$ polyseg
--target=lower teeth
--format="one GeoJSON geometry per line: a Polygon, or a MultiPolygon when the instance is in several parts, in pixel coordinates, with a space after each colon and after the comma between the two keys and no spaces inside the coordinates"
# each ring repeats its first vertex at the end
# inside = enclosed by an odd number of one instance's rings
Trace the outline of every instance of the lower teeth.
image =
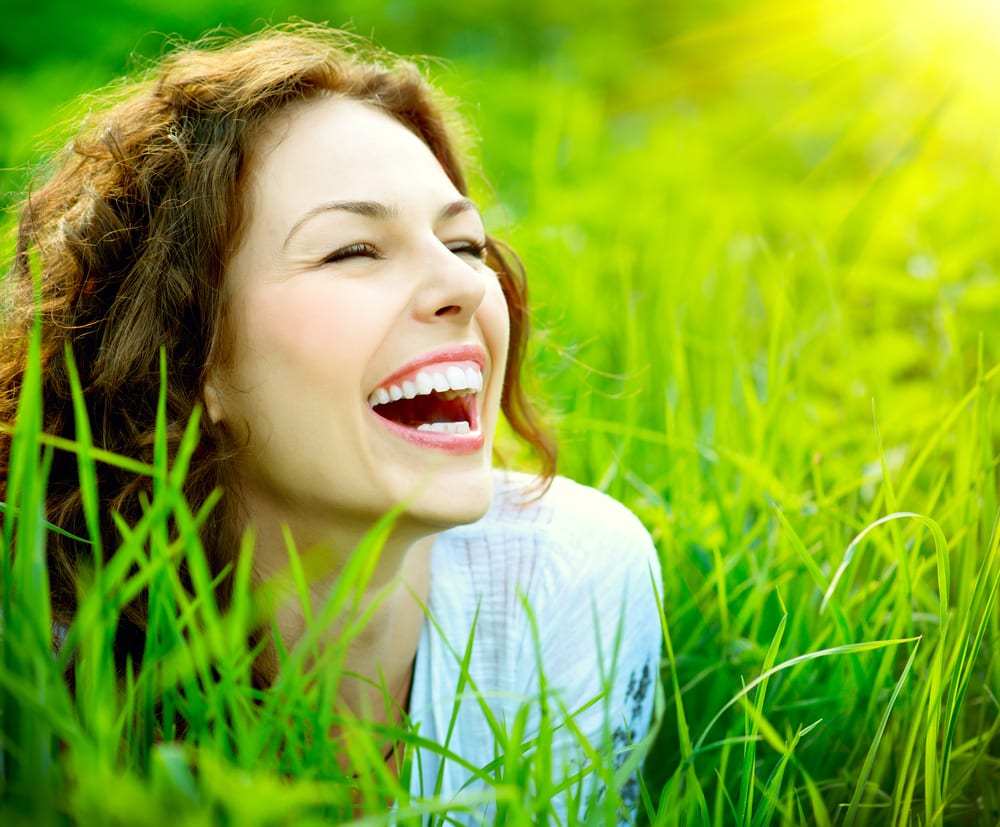
{"type": "Polygon", "coordinates": [[[460,421],[458,422],[447,422],[425,423],[418,426],[417,430],[430,432],[456,434],[467,434],[471,432],[470,424],[466,421],[460,421]]]}

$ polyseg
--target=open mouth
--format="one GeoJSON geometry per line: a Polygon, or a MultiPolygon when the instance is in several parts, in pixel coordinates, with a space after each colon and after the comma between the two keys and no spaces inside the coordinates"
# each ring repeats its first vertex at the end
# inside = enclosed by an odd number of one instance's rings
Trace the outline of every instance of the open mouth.
{"type": "Polygon", "coordinates": [[[477,433],[479,429],[477,395],[484,385],[481,369],[475,363],[454,363],[446,365],[435,365],[376,389],[367,398],[374,413],[396,426],[429,434],[463,435],[477,433]]]}

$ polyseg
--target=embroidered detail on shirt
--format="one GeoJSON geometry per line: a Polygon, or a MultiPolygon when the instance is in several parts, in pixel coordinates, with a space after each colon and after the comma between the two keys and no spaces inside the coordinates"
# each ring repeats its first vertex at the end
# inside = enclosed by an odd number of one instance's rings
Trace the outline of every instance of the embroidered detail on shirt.
{"type": "MultiPolygon", "coordinates": [[[[648,729],[651,706],[647,699],[653,683],[653,668],[648,660],[640,667],[632,671],[627,682],[622,705],[626,713],[626,720],[619,724],[611,733],[611,749],[614,756],[614,766],[616,771],[624,764],[631,748],[648,729]]],[[[624,809],[620,812],[618,821],[619,827],[627,827],[633,823],[640,792],[638,772],[631,775],[623,785],[619,793],[624,809]]],[[[600,804],[604,800],[607,790],[602,784],[596,791],[587,810],[600,804]]]]}

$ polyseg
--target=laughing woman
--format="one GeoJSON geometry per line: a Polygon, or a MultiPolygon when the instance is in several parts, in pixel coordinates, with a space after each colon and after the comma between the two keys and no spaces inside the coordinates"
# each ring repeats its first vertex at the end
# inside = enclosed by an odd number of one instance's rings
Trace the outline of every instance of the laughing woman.
{"type": "MultiPolygon", "coordinates": [[[[467,189],[454,141],[458,125],[449,107],[410,63],[367,51],[327,28],[299,25],[225,43],[205,41],[173,52],[144,79],[118,92],[103,113],[88,118],[23,205],[8,290],[2,357],[3,421],[12,424],[24,367],[26,332],[38,306],[43,324],[44,430],[71,439],[75,433],[66,349],[78,368],[96,445],[116,453],[152,462],[162,348],[168,366],[166,434],[174,450],[193,411],[202,409],[202,434],[184,489],[195,506],[222,491],[201,538],[224,605],[229,567],[247,530],[255,537],[253,570],[259,584],[288,569],[288,541],[325,559],[325,572],[309,582],[313,606],[324,604],[352,550],[387,511],[401,509],[366,587],[372,617],[349,647],[338,702],[370,716],[387,695],[407,725],[448,750],[416,749],[411,792],[453,802],[457,820],[489,821],[496,813],[481,771],[498,757],[492,722],[511,727],[520,710],[529,709],[523,741],[530,744],[546,717],[555,734],[552,761],[564,780],[554,806],[580,815],[599,798],[618,795],[626,812],[635,804],[635,779],[616,790],[601,789],[584,770],[596,754],[620,762],[649,729],[661,641],[655,592],[659,569],[649,536],[630,512],[604,495],[554,475],[554,453],[520,385],[527,327],[526,289],[516,259],[489,236],[467,189]],[[493,437],[500,414],[540,456],[539,476],[494,468],[493,437]],[[32,261],[40,268],[41,304],[34,299],[32,261]],[[475,699],[456,697],[467,680],[475,699]],[[537,703],[544,675],[547,707],[537,703]]],[[[113,549],[120,538],[111,514],[135,524],[150,496],[150,479],[101,465],[103,549],[113,549]]],[[[94,546],[53,534],[48,559],[55,614],[61,625],[72,623],[79,577],[94,546]]],[[[52,463],[48,518],[70,534],[87,536],[75,456],[59,454],[52,463]]],[[[271,645],[262,646],[256,678],[265,688],[308,627],[301,599],[276,605],[271,645]]],[[[141,598],[129,607],[115,643],[121,666],[141,660],[147,612],[141,598]]],[[[4,441],[0,471],[6,481],[8,444],[4,441]]],[[[322,631],[332,641],[340,626],[322,631]]]]}

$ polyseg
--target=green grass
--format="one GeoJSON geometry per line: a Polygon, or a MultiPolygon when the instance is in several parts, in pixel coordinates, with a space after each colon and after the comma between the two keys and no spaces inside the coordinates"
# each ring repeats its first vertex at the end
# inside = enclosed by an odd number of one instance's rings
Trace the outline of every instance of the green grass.
{"type": "MultiPolygon", "coordinates": [[[[997,60],[989,45],[997,24],[970,0],[941,9],[892,2],[792,3],[758,1],[661,7],[541,3],[505,15],[490,5],[482,18],[429,3],[425,16],[365,3],[354,20],[392,48],[450,56],[440,80],[464,101],[482,138],[481,159],[490,183],[476,183],[489,219],[526,259],[535,302],[534,384],[560,420],[562,472],[608,491],[634,508],[653,533],[665,568],[662,725],[644,766],[642,820],[661,825],[993,825],[1000,821],[1000,539],[996,533],[1000,286],[997,60]]],[[[177,495],[184,453],[149,468],[161,487],[145,521],[127,530],[119,565],[96,573],[74,642],[87,688],[74,702],[60,686],[46,611],[39,496],[52,443],[36,433],[37,412],[29,396],[19,429],[18,480],[3,520],[2,821],[38,824],[67,812],[84,823],[330,823],[351,804],[335,749],[310,737],[334,715],[335,680],[312,682],[304,659],[275,693],[261,699],[248,688],[244,631],[259,604],[247,585],[229,614],[179,591],[169,562],[182,556],[197,565],[199,518],[177,495]],[[146,584],[164,599],[152,643],[161,664],[114,694],[108,654],[117,596],[146,584]],[[182,744],[155,741],[154,699],[192,719],[192,735],[182,744]],[[169,513],[186,526],[185,543],[170,543],[162,531],[169,513]],[[15,531],[21,555],[8,557],[15,531]]],[[[76,85],[59,85],[58,60],[40,46],[37,67],[26,59],[0,80],[23,75],[33,106],[13,98],[0,133],[13,166],[76,85]],[[14,130],[9,114],[24,111],[24,130],[14,130]]],[[[503,733],[495,775],[512,824],[532,823],[552,790],[544,754],[523,756],[514,733],[503,733]]],[[[376,777],[362,795],[398,794],[404,814],[432,807],[376,777]]],[[[140,16],[122,38],[182,26],[140,16]]],[[[350,761],[377,765],[370,741],[359,736],[350,761]]],[[[213,23],[208,5],[185,22],[192,33],[213,23]]],[[[104,458],[83,439],[77,449],[82,467],[104,458]]],[[[297,8],[305,16],[348,19],[343,13],[297,8]]],[[[106,78],[122,68],[100,55],[106,78]]]]}

